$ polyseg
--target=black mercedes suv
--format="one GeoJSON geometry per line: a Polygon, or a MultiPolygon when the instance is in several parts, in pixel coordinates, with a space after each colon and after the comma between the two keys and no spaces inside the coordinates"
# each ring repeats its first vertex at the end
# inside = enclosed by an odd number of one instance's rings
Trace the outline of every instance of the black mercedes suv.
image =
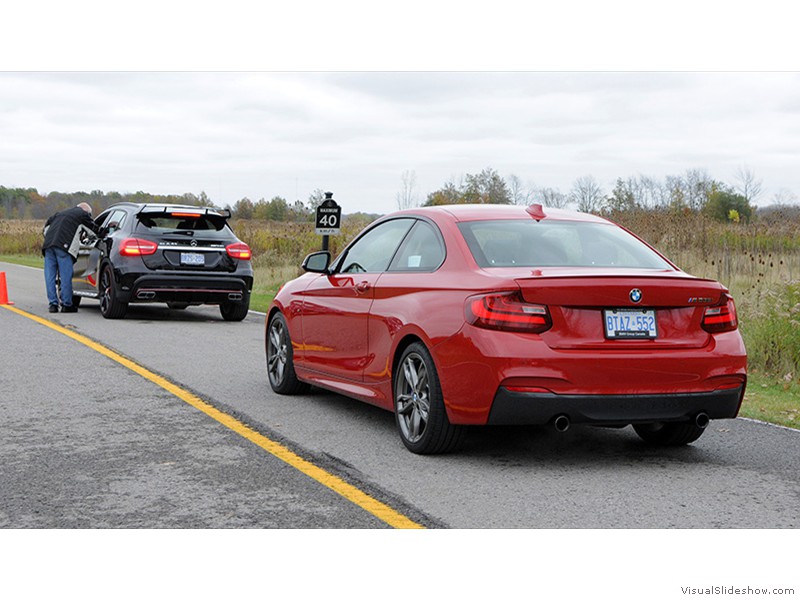
{"type": "Polygon", "coordinates": [[[163,302],[173,309],[184,309],[191,305],[210,304],[219,305],[224,320],[237,321],[244,319],[248,312],[253,280],[250,248],[235,236],[228,223],[230,210],[192,206],[125,202],[114,205],[101,213],[95,220],[101,231],[99,239],[87,230],[74,270],[73,285],[75,306],[84,298],[99,299],[101,314],[107,319],[123,318],[130,303],[163,302]]]}

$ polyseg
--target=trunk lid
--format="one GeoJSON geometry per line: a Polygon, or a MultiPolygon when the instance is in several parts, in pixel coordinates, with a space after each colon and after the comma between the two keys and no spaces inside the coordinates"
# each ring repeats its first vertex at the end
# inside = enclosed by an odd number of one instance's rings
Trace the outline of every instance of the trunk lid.
{"type": "MultiPolygon", "coordinates": [[[[602,275],[591,269],[571,269],[560,268],[534,270],[524,277],[514,277],[526,302],[547,305],[554,325],[541,336],[552,349],[584,349],[613,350],[637,348],[650,349],[698,348],[708,344],[711,336],[701,326],[705,308],[719,303],[726,289],[717,282],[694,277],[680,271],[663,271],[620,269],[615,271],[604,269],[602,275]],[[653,319],[654,324],[648,338],[637,337],[639,332],[623,331],[619,332],[614,328],[618,321],[610,321],[617,315],[653,319]]],[[[628,325],[620,326],[625,331],[628,325]]]]}

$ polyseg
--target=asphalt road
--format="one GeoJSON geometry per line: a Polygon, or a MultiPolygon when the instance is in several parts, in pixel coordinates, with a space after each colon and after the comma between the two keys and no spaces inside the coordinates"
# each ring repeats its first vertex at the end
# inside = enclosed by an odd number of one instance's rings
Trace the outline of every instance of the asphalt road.
{"type": "MultiPolygon", "coordinates": [[[[0,263],[7,276],[9,296],[18,308],[74,330],[164,376],[428,528],[797,528],[800,524],[800,432],[746,420],[713,421],[701,439],[686,448],[658,449],[646,447],[629,427],[621,430],[573,426],[565,433],[534,427],[475,429],[460,454],[430,457],[412,455],[400,443],[391,413],[324,391],[290,398],[271,393],[264,370],[264,316],[252,313],[241,323],[225,323],[214,306],[172,312],[163,305],[133,305],[124,321],[103,320],[95,301],[85,301],[77,314],[48,314],[41,270],[0,263]]],[[[386,523],[289,466],[146,379],[73,340],[9,310],[0,308],[0,515],[0,528],[359,528],[388,527],[386,523]]]]}

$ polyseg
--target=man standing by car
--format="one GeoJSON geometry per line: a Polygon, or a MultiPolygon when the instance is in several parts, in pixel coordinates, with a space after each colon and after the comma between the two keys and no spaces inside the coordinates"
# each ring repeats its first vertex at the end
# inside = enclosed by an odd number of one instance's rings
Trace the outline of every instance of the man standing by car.
{"type": "Polygon", "coordinates": [[[49,312],[53,313],[58,312],[59,300],[64,313],[77,312],[77,307],[73,305],[72,288],[73,265],[77,258],[80,245],[80,233],[84,227],[98,234],[99,229],[92,220],[92,207],[84,202],[72,208],[54,214],[47,221],[44,228],[44,241],[42,247],[42,253],[44,257],[44,270],[46,289],[49,305],[49,312]],[[56,287],[56,274],[60,275],[61,287],[61,298],[58,297],[56,287]]]}

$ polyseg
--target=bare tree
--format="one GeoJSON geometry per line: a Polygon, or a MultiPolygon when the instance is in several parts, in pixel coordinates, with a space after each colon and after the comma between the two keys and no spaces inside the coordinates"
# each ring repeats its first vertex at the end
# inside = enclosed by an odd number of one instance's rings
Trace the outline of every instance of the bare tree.
{"type": "Polygon", "coordinates": [[[772,203],[776,205],[789,205],[796,204],[798,200],[798,196],[791,190],[787,188],[782,188],[773,194],[772,203]]]}
{"type": "Polygon", "coordinates": [[[399,210],[411,208],[418,205],[416,190],[416,175],[414,171],[405,170],[401,175],[402,186],[401,191],[397,192],[396,199],[397,205],[399,210]]]}
{"type": "Polygon", "coordinates": [[[533,192],[527,189],[517,175],[512,174],[508,176],[507,182],[512,203],[518,205],[527,205],[531,203],[533,192]]]}
{"type": "Polygon", "coordinates": [[[533,193],[534,199],[538,200],[545,206],[556,208],[566,208],[570,200],[568,196],[555,188],[536,188],[533,193]]]}
{"type": "Polygon", "coordinates": [[[641,205],[650,209],[663,207],[668,204],[668,194],[665,185],[658,180],[649,176],[639,175],[639,182],[641,197],[641,205]]]}
{"type": "Polygon", "coordinates": [[[681,176],[668,175],[665,179],[665,189],[669,206],[675,210],[681,210],[688,207],[687,199],[686,184],[681,176]]]}
{"type": "Polygon", "coordinates": [[[754,171],[746,167],[738,167],[736,174],[736,180],[737,182],[736,189],[747,199],[748,203],[753,203],[760,194],[762,190],[763,181],[756,178],[754,171]]]}
{"type": "Polygon", "coordinates": [[[707,202],[714,183],[705,170],[695,169],[691,169],[686,172],[684,180],[685,188],[685,200],[688,207],[695,211],[702,210],[707,202]]]}
{"type": "Polygon", "coordinates": [[[570,192],[570,201],[577,203],[578,211],[587,212],[599,212],[603,199],[603,192],[593,176],[588,175],[576,179],[570,192]]]}

